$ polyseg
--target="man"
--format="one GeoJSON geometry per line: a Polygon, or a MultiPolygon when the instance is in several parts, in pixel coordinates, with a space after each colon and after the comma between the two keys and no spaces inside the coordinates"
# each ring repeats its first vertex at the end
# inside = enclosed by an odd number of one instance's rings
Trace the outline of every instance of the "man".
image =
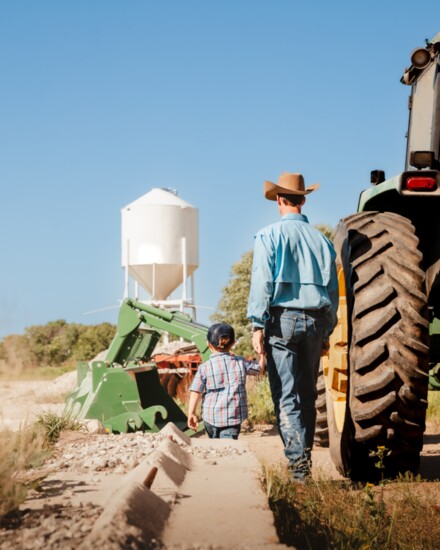
{"type": "Polygon", "coordinates": [[[276,184],[268,181],[264,182],[264,197],[277,203],[281,220],[262,229],[255,236],[253,265],[247,317],[252,321],[253,345],[257,354],[266,354],[268,375],[279,431],[284,444],[284,450],[292,477],[302,483],[311,472],[311,449],[313,445],[316,416],[315,402],[317,393],[316,386],[321,353],[328,349],[328,338],[335,326],[338,301],[338,291],[334,248],[326,237],[308,223],[308,218],[301,213],[306,195],[317,189],[319,183],[306,188],[302,174],[283,173],[276,184]]]}

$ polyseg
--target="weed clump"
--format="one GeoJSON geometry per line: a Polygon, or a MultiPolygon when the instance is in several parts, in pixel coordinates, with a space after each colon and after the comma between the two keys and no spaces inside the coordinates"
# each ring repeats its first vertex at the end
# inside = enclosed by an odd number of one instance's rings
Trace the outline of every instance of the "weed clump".
{"type": "Polygon", "coordinates": [[[43,412],[37,415],[36,424],[43,429],[43,430],[47,444],[52,444],[57,441],[62,431],[78,431],[83,429],[83,425],[76,419],[68,415],[61,415],[61,416],[51,412],[43,412]]]}

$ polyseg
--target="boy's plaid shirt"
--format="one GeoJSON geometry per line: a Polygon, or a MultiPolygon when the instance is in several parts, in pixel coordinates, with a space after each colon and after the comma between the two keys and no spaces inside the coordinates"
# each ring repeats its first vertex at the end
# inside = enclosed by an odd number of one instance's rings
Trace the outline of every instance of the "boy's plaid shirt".
{"type": "Polygon", "coordinates": [[[260,370],[259,362],[243,359],[245,358],[227,353],[213,353],[209,360],[200,365],[189,390],[201,393],[205,393],[202,406],[202,414],[203,420],[216,427],[221,427],[237,425],[247,418],[246,375],[257,375],[260,370]]]}

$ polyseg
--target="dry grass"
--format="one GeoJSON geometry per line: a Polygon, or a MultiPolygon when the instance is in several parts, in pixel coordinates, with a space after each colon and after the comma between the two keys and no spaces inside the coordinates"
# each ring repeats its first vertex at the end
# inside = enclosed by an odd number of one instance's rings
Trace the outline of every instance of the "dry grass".
{"type": "Polygon", "coordinates": [[[425,483],[411,476],[406,476],[395,482],[385,482],[379,486],[365,485],[354,485],[347,481],[312,481],[305,485],[299,485],[292,482],[285,470],[270,470],[266,470],[266,488],[270,505],[274,513],[277,530],[282,543],[300,548],[319,549],[334,548],[367,549],[433,549],[440,548],[440,526],[438,519],[440,508],[439,494],[440,483],[425,483]]]}
{"type": "MultiPolygon", "coordinates": [[[[395,481],[385,480],[379,485],[355,485],[349,481],[314,480],[302,486],[292,482],[285,468],[266,468],[265,482],[270,505],[274,513],[277,530],[281,543],[298,548],[317,549],[337,548],[364,549],[420,549],[427,550],[440,548],[440,482],[425,482],[409,473],[395,481]]],[[[431,432],[437,433],[440,428],[440,392],[429,392],[427,418],[431,432]]]]}
{"type": "Polygon", "coordinates": [[[30,468],[39,466],[48,455],[49,451],[46,442],[47,440],[43,429],[34,426],[25,427],[18,432],[14,432],[6,431],[0,432],[0,516],[16,508],[25,500],[28,488],[27,484],[20,481],[25,471],[30,468]]]}
{"type": "Polygon", "coordinates": [[[39,415],[36,422],[31,425],[22,427],[18,432],[4,431],[0,433],[0,516],[18,508],[25,499],[28,491],[39,480],[38,476],[28,476],[26,472],[31,468],[35,468],[41,465],[51,452],[52,446],[59,437],[61,432],[65,430],[79,430],[83,427],[78,421],[65,416],[59,416],[53,413],[46,412],[39,415]]]}

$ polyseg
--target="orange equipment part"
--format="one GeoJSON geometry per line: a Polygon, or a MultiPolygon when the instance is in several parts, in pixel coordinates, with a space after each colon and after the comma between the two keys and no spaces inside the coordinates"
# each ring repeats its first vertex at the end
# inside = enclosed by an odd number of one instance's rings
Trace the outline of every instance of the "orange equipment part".
{"type": "Polygon", "coordinates": [[[160,381],[162,385],[167,391],[170,396],[178,399],[183,402],[187,402],[189,388],[195,373],[202,362],[201,354],[178,354],[174,355],[164,354],[157,354],[152,358],[157,366],[160,381]]]}

